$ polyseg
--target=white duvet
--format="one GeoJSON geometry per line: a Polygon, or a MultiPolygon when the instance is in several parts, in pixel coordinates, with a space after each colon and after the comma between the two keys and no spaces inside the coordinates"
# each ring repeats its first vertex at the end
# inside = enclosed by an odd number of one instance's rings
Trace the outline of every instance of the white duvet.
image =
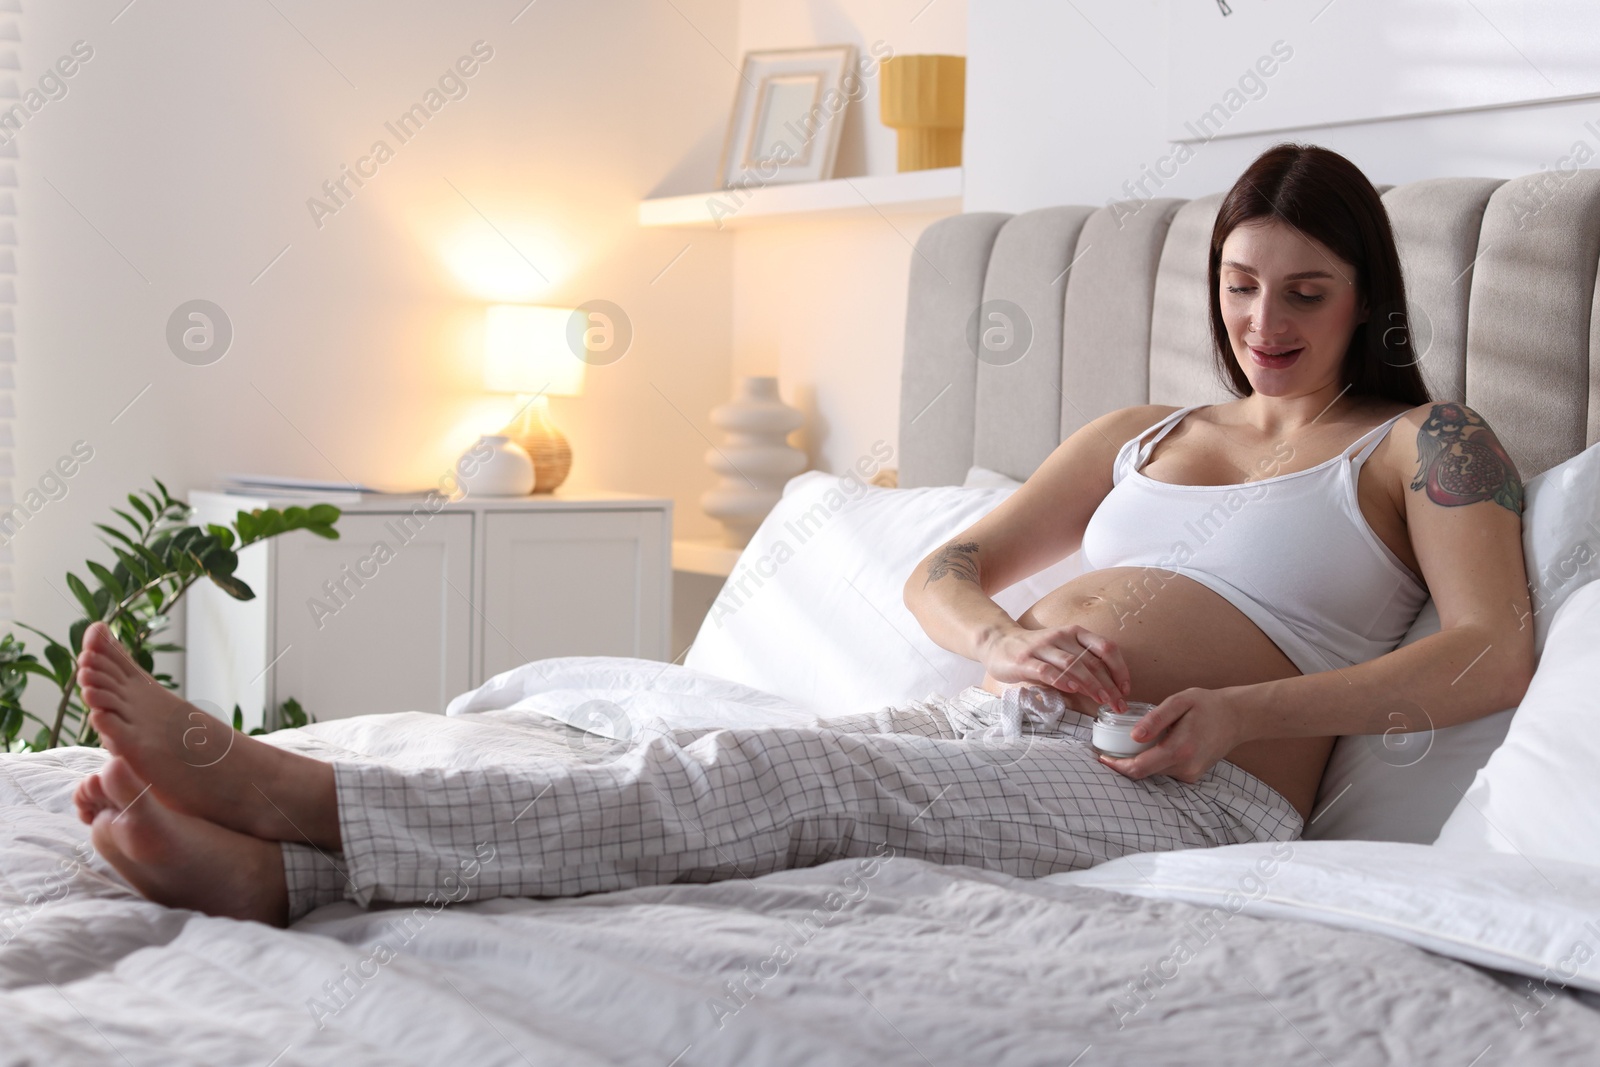
{"type": "Polygon", "coordinates": [[[1379,934],[1457,959],[1577,989],[1600,992],[1600,868],[1489,852],[1455,852],[1422,845],[1366,841],[1300,841],[1276,845],[1255,844],[1130,856],[1086,870],[1047,876],[1044,882],[1102,889],[1153,899],[1178,900],[1235,914],[1303,920],[1379,934]]]}
{"type": "MultiPolygon", "coordinates": [[[[1600,868],[1540,858],[1369,841],[1300,841],[1287,845],[1246,845],[1130,856],[1092,869],[1049,876],[1045,881],[1224,908],[1233,913],[1300,919],[1378,933],[1476,964],[1543,978],[1557,975],[1568,986],[1600,993],[1600,868]],[[1286,848],[1292,853],[1287,861],[1274,854],[1286,848]]],[[[506,673],[452,702],[447,714],[459,715],[498,709],[533,711],[569,725],[618,740],[652,729],[703,729],[739,725],[812,725],[826,722],[775,695],[682,667],[619,657],[566,657],[543,660],[506,673]]]]}
{"type": "MultiPolygon", "coordinates": [[[[562,900],[497,900],[450,908],[363,912],[348,903],[323,908],[287,931],[167,909],[137,898],[85,847],[86,831],[70,814],[70,790],[103,754],[74,750],[0,760],[0,1063],[498,1064],[1003,1063],[1228,1062],[1246,1048],[1258,1062],[1418,1062],[1467,1062],[1492,1046],[1491,1062],[1573,1062],[1600,1042],[1600,1014],[1569,990],[1600,990],[1600,870],[1544,861],[1371,842],[1300,842],[1144,855],[1034,881],[908,859],[848,860],[748,880],[648,888],[562,900]],[[1180,962],[1170,950],[1180,930],[1211,932],[1180,962]],[[1164,976],[1146,1004],[1127,991],[1152,969],[1164,976]]],[[[611,658],[571,658],[530,665],[453,704],[451,719],[412,713],[329,722],[273,736],[274,743],[326,757],[358,752],[408,765],[461,765],[557,751],[575,742],[561,722],[591,720],[622,737],[653,722],[681,729],[808,719],[777,698],[673,666],[611,658]]]]}

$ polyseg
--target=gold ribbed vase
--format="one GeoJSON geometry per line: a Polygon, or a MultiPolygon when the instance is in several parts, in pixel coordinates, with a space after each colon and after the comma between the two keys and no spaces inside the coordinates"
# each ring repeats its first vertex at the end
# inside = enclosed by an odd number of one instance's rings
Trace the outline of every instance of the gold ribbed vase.
{"type": "Polygon", "coordinates": [[[902,172],[961,165],[966,57],[958,55],[919,54],[894,56],[882,61],[880,84],[880,117],[884,125],[896,129],[898,136],[898,170],[902,172]]]}

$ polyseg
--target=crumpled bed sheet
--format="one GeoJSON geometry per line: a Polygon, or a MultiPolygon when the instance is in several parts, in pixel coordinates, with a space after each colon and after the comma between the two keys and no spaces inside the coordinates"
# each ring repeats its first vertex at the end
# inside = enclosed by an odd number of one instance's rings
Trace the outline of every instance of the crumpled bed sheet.
{"type": "MultiPolygon", "coordinates": [[[[286,931],[165,908],[138,898],[93,853],[69,806],[72,786],[105,758],[95,749],[0,757],[0,1064],[642,1064],[805,1064],[1396,1063],[1591,1063],[1600,1044],[1600,980],[1600,871],[1542,863],[1553,884],[1510,872],[1518,857],[1452,857],[1423,846],[1304,841],[1145,855],[1035,881],[900,858],[850,859],[743,881],[653,887],[561,900],[495,900],[436,909],[326,906],[286,931]]],[[[272,735],[272,743],[322,757],[379,759],[407,766],[466,765],[588,750],[584,735],[536,709],[437,716],[408,713],[334,721],[272,735]]],[[[679,695],[690,704],[708,684],[680,678],[679,695]]]]}

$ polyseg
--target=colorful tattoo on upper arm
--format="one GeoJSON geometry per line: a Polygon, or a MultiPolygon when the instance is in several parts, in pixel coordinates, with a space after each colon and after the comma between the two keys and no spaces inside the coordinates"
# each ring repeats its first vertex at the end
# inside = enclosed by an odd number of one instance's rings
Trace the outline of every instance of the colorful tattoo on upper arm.
{"type": "Polygon", "coordinates": [[[1478,414],[1465,406],[1453,403],[1437,403],[1418,433],[1419,472],[1410,485],[1412,490],[1425,489],[1429,500],[1444,506],[1458,506],[1489,499],[1498,503],[1520,516],[1523,508],[1523,487],[1511,459],[1491,429],[1478,414]]]}
{"type": "Polygon", "coordinates": [[[952,542],[943,546],[933,558],[930,564],[924,586],[947,575],[953,576],[959,580],[980,583],[977,562],[973,557],[979,548],[978,542],[973,541],[960,543],[952,542]]]}

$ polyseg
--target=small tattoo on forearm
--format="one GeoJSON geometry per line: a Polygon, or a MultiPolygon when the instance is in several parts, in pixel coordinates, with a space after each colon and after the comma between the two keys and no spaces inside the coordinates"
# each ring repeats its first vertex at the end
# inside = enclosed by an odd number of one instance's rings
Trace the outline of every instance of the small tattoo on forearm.
{"type": "Polygon", "coordinates": [[[952,542],[942,547],[930,563],[924,586],[947,575],[976,584],[980,583],[978,568],[974,556],[980,548],[976,541],[959,543],[952,542]]]}
{"type": "Polygon", "coordinates": [[[1427,420],[1418,432],[1419,473],[1409,486],[1413,490],[1425,489],[1429,499],[1442,506],[1459,506],[1490,499],[1520,516],[1523,509],[1523,487],[1510,457],[1481,416],[1462,405],[1451,403],[1434,404],[1427,420]]]}

